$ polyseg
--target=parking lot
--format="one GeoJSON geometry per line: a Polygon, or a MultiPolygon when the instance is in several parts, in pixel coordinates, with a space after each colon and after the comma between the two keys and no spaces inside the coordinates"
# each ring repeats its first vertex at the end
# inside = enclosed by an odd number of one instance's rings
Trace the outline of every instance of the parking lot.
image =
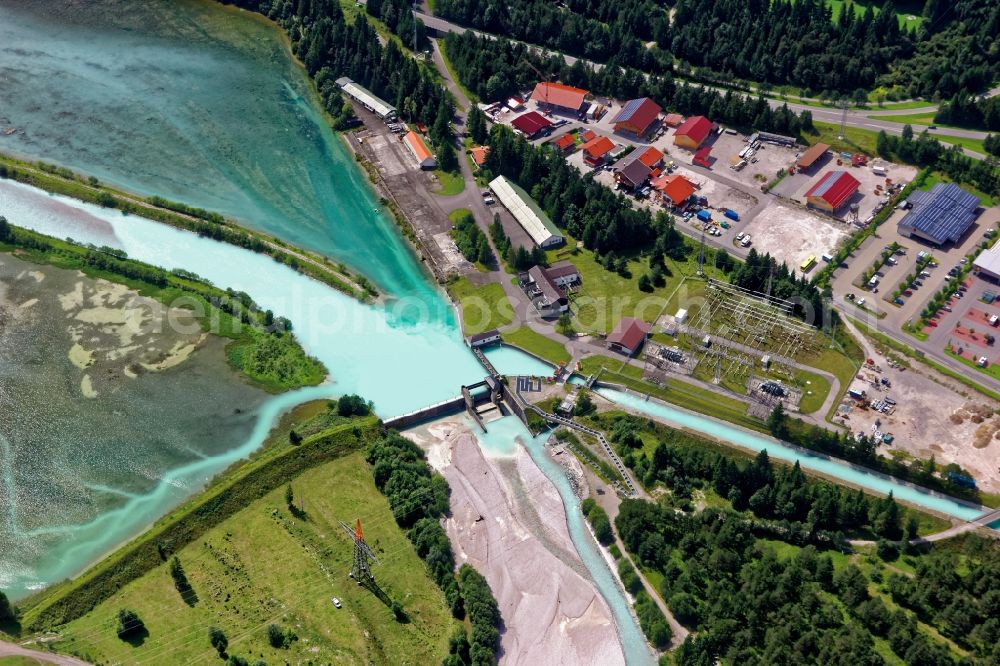
{"type": "Polygon", "coordinates": [[[784,262],[793,270],[798,271],[802,261],[811,255],[815,257],[819,267],[822,255],[829,254],[848,236],[850,229],[842,223],[837,223],[804,209],[774,198],[769,198],[767,206],[740,230],[751,235],[753,247],[757,247],[759,252],[768,252],[780,262],[784,262]]]}
{"type": "Polygon", "coordinates": [[[838,299],[843,299],[846,294],[853,293],[859,298],[865,298],[865,309],[885,316],[878,325],[897,330],[907,321],[915,320],[931,298],[946,282],[948,270],[974,250],[989,225],[996,226],[996,218],[1000,211],[992,209],[980,215],[958,245],[934,246],[919,239],[902,237],[896,229],[905,212],[897,209],[879,228],[878,233],[870,237],[845,261],[846,266],[835,271],[832,287],[838,299]],[[904,305],[898,306],[886,300],[909,273],[913,272],[919,251],[929,252],[940,266],[928,268],[930,274],[914,292],[912,296],[904,297],[904,305]],[[878,272],[879,280],[878,291],[868,291],[859,285],[859,278],[880,256],[883,250],[894,241],[905,248],[906,255],[896,256],[897,266],[886,265],[878,272]]]}

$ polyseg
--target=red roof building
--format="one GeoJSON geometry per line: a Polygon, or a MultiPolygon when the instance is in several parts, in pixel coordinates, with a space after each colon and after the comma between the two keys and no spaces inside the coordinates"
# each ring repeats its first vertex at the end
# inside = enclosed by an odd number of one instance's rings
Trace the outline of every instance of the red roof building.
{"type": "Polygon", "coordinates": [[[664,116],[664,123],[671,127],[676,127],[682,124],[685,120],[683,115],[675,113],[669,113],[664,116]]]}
{"type": "Polygon", "coordinates": [[[573,113],[579,112],[589,91],[558,83],[548,82],[539,82],[532,93],[531,99],[546,107],[573,113]]]}
{"type": "Polygon", "coordinates": [[[711,160],[710,156],[711,150],[711,146],[706,146],[699,149],[694,156],[692,162],[695,165],[701,166],[705,168],[711,168],[711,160]]]}
{"type": "Polygon", "coordinates": [[[806,192],[805,197],[808,205],[831,213],[842,207],[859,190],[860,182],[846,171],[837,170],[828,172],[814,185],[806,192]]]}
{"type": "Polygon", "coordinates": [[[592,166],[596,166],[604,161],[605,156],[614,148],[614,144],[608,137],[602,136],[597,136],[582,146],[585,161],[592,166]]]}
{"type": "Polygon", "coordinates": [[[475,146],[471,148],[470,153],[473,161],[477,167],[481,167],[484,165],[490,150],[490,146],[475,146]]]}
{"type": "Polygon", "coordinates": [[[512,121],[511,125],[523,134],[530,139],[535,137],[543,130],[551,126],[552,122],[536,111],[532,111],[519,116],[512,121]]]}
{"type": "Polygon", "coordinates": [[[571,133],[565,133],[552,141],[552,144],[562,152],[569,152],[575,145],[575,139],[571,133]]]}
{"type": "Polygon", "coordinates": [[[615,132],[627,133],[639,137],[645,136],[653,128],[659,117],[662,108],[651,99],[647,97],[629,100],[612,120],[615,132]]]}
{"type": "Polygon", "coordinates": [[[691,150],[696,150],[705,140],[709,135],[712,129],[712,122],[704,116],[694,116],[689,118],[675,130],[674,142],[677,146],[691,150]]]}
{"type": "Polygon", "coordinates": [[[689,181],[681,175],[670,175],[655,179],[652,182],[653,187],[662,193],[664,197],[672,202],[676,206],[680,206],[685,203],[696,190],[696,187],[689,181]]]}
{"type": "Polygon", "coordinates": [[[623,317],[614,330],[607,338],[607,348],[632,357],[641,347],[650,330],[649,325],[642,321],[631,317],[623,317]]]}

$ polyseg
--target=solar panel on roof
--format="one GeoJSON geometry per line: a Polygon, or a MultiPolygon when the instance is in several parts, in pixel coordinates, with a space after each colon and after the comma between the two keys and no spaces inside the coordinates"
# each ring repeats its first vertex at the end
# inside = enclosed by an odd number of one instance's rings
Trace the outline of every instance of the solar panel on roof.
{"type": "Polygon", "coordinates": [[[975,212],[979,205],[979,199],[953,183],[943,184],[938,183],[929,192],[917,191],[911,194],[909,201],[913,204],[913,208],[900,222],[900,226],[910,227],[933,239],[939,244],[949,240],[955,242],[963,235],[975,219],[975,212]]]}

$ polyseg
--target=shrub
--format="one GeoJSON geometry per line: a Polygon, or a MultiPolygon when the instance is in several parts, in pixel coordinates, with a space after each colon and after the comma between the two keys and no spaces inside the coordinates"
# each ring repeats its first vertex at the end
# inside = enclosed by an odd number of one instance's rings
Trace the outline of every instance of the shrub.
{"type": "Polygon", "coordinates": [[[144,623],[136,612],[132,610],[123,608],[118,611],[116,633],[120,639],[126,640],[132,637],[140,635],[145,631],[145,627],[144,623]]]}
{"type": "Polygon", "coordinates": [[[219,628],[214,626],[209,628],[208,633],[209,641],[213,648],[218,652],[220,656],[224,656],[228,647],[228,639],[225,633],[219,628]]]}

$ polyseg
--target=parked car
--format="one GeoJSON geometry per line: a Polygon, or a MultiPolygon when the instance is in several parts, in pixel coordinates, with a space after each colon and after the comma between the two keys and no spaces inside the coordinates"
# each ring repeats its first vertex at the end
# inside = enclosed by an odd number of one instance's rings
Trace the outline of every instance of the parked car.
{"type": "Polygon", "coordinates": [[[856,303],[858,306],[862,306],[865,304],[866,300],[865,298],[861,298],[857,300],[856,303]]]}
{"type": "Polygon", "coordinates": [[[339,598],[333,596],[332,601],[333,605],[338,609],[342,607],[342,604],[339,598]]]}
{"type": "Polygon", "coordinates": [[[913,295],[913,293],[912,289],[906,289],[904,292],[905,295],[908,296],[908,297],[913,295]]]}
{"type": "Polygon", "coordinates": [[[951,307],[947,305],[943,305],[945,306],[942,306],[942,310],[946,312],[951,312],[953,311],[951,307]]]}
{"type": "Polygon", "coordinates": [[[854,293],[850,293],[846,294],[846,300],[852,300],[852,302],[855,298],[856,297],[854,293]]]}
{"type": "Polygon", "coordinates": [[[739,232],[735,238],[736,242],[742,241],[745,236],[744,232],[739,232]]]}

